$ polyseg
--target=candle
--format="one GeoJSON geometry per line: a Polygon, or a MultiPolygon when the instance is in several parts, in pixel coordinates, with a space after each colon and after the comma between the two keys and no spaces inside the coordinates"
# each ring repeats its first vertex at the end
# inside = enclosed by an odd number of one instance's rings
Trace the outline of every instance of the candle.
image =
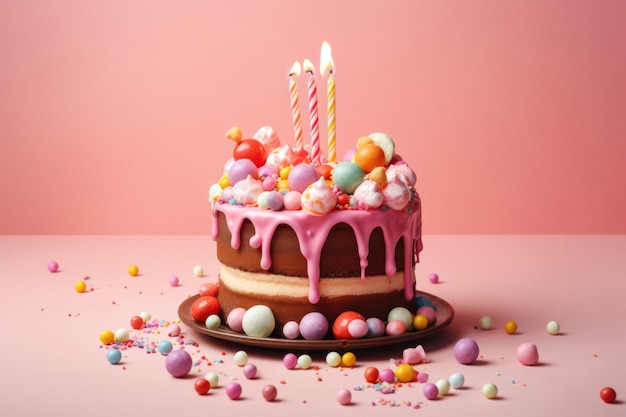
{"type": "Polygon", "coordinates": [[[318,106],[317,99],[317,92],[314,77],[314,65],[306,58],[303,63],[303,69],[309,73],[308,84],[309,110],[310,118],[311,140],[311,149],[310,154],[312,163],[315,165],[319,165],[320,154],[319,131],[318,106]]]}
{"type": "Polygon", "coordinates": [[[303,136],[301,122],[301,118],[298,95],[298,90],[297,85],[293,77],[300,75],[301,69],[300,63],[297,60],[293,65],[289,74],[290,78],[289,87],[291,103],[292,118],[295,138],[295,147],[297,152],[301,151],[303,147],[303,136]]]}
{"type": "Polygon", "coordinates": [[[336,132],[335,109],[335,84],[333,76],[334,68],[334,63],[332,58],[330,45],[324,40],[321,50],[321,60],[320,67],[322,75],[325,75],[328,71],[327,92],[327,97],[328,143],[328,162],[335,162],[336,158],[336,132]]]}

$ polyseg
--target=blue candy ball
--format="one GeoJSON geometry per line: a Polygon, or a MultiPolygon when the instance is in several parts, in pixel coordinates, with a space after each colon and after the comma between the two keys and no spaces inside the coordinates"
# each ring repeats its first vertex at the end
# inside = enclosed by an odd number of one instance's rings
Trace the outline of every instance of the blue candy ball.
{"type": "Polygon", "coordinates": [[[112,364],[117,364],[121,361],[122,357],[122,354],[120,350],[115,348],[114,348],[107,350],[107,360],[112,364]]]}
{"type": "Polygon", "coordinates": [[[164,340],[159,343],[157,348],[158,352],[162,354],[162,355],[166,355],[170,353],[172,351],[173,347],[172,343],[168,340],[164,340]]]}

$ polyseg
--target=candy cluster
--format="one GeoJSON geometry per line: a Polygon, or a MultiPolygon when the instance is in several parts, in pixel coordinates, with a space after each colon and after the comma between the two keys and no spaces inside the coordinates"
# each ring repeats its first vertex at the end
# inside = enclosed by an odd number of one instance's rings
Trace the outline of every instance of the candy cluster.
{"type": "Polygon", "coordinates": [[[306,149],[298,151],[288,145],[282,145],[278,136],[273,128],[266,126],[258,130],[252,139],[244,139],[241,129],[235,127],[226,132],[226,137],[236,142],[232,158],[227,162],[222,178],[210,188],[210,201],[246,206],[257,206],[262,209],[277,210],[303,210],[314,215],[323,215],[338,209],[359,209],[370,210],[379,209],[406,210],[413,198],[416,176],[412,169],[395,153],[395,143],[389,135],[382,133],[375,133],[359,138],[354,148],[347,152],[342,161],[313,163],[306,149]]]}

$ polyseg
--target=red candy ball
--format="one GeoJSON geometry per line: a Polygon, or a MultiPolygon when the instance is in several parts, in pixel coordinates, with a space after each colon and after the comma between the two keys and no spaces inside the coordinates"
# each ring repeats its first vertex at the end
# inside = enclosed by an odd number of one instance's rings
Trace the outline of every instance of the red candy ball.
{"type": "Polygon", "coordinates": [[[365,369],[364,373],[364,377],[367,382],[372,383],[372,384],[377,382],[379,377],[379,370],[375,367],[369,367],[365,369]]]}
{"type": "Polygon", "coordinates": [[[197,378],[195,382],[194,383],[194,388],[196,392],[200,395],[205,395],[209,392],[210,388],[210,383],[207,379],[203,378],[197,378]]]}
{"type": "Polygon", "coordinates": [[[144,323],[143,319],[139,316],[133,316],[130,320],[130,324],[132,328],[137,330],[141,329],[144,325],[144,323]]]}
{"type": "Polygon", "coordinates": [[[259,167],[265,164],[267,154],[267,150],[262,143],[255,139],[244,139],[239,142],[235,147],[233,152],[233,156],[235,160],[244,159],[248,159],[252,161],[257,167],[259,167]]]}
{"type": "Polygon", "coordinates": [[[220,305],[218,299],[212,296],[202,296],[193,302],[191,309],[191,313],[194,320],[201,322],[205,322],[208,317],[213,314],[219,315],[220,311],[220,305]]]}
{"type": "Polygon", "coordinates": [[[354,311],[347,311],[340,314],[336,319],[333,324],[332,328],[333,336],[337,339],[353,339],[353,337],[348,330],[348,326],[353,319],[359,319],[365,321],[365,318],[361,314],[354,311]]]}
{"type": "Polygon", "coordinates": [[[613,403],[616,399],[616,391],[612,388],[608,387],[604,387],[600,392],[600,396],[602,400],[606,403],[613,403]]]}
{"type": "Polygon", "coordinates": [[[207,282],[200,285],[198,292],[201,296],[210,296],[217,297],[219,292],[219,286],[216,284],[211,282],[207,282]]]}

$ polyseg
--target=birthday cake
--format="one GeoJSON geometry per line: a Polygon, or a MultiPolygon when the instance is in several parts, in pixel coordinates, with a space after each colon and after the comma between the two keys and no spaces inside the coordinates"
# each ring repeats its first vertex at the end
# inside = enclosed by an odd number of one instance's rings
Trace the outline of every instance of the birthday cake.
{"type": "Polygon", "coordinates": [[[226,166],[224,175],[211,189],[213,224],[212,234],[217,244],[217,257],[222,266],[219,272],[219,304],[224,318],[237,309],[241,311],[260,305],[268,307],[276,321],[271,335],[282,336],[282,328],[289,322],[299,323],[309,312],[321,313],[331,326],[342,313],[349,311],[358,313],[365,319],[375,317],[386,322],[390,311],[399,306],[415,313],[415,267],[421,247],[421,219],[420,200],[415,188],[416,174],[396,153],[394,140],[387,134],[375,133],[358,139],[356,145],[341,161],[315,164],[306,150],[296,152],[290,145],[281,145],[278,136],[271,127],[263,127],[250,139],[242,139],[240,129],[231,129],[227,135],[237,143],[233,158],[226,166]]]}

